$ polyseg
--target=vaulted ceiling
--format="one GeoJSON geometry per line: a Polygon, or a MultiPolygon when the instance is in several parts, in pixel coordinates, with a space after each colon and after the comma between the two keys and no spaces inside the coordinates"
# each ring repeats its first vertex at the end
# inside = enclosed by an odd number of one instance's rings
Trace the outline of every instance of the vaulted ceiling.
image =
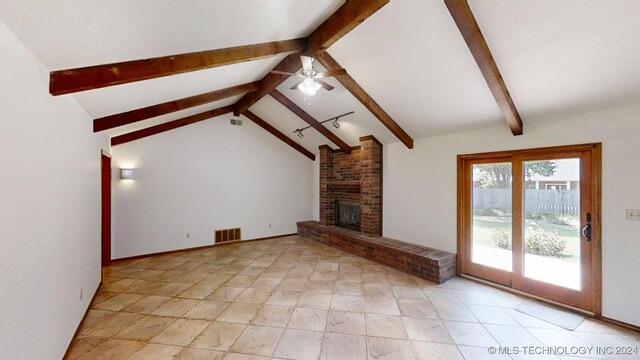
{"type": "MultiPolygon", "coordinates": [[[[0,17],[50,71],[297,38],[306,37],[345,3],[339,0],[298,1],[294,0],[172,1],[168,0],[108,1],[68,0],[56,2],[41,0],[5,0],[0,5],[0,17]]],[[[527,1],[497,0],[469,0],[469,4],[526,127],[527,121],[560,111],[571,111],[640,101],[640,22],[640,2],[629,0],[549,0],[527,1]]],[[[505,124],[505,119],[444,0],[393,0],[329,48],[331,54],[384,110],[414,139],[476,128],[505,124]]],[[[263,59],[72,94],[85,109],[94,118],[101,117],[262,79],[276,65],[284,58],[285,54],[263,59]]],[[[373,134],[384,143],[397,142],[397,138],[333,77],[326,81],[337,88],[331,92],[322,91],[308,100],[298,91],[288,90],[296,80],[290,79],[278,86],[278,90],[316,119],[320,121],[354,109],[355,114],[343,119],[341,129],[327,128],[351,146],[357,145],[359,136],[373,134]]],[[[306,131],[303,139],[297,138],[291,131],[308,125],[271,97],[267,95],[249,109],[306,149],[315,152],[319,145],[329,142],[316,131],[306,131]]],[[[240,95],[234,97],[109,130],[109,134],[114,136],[232,104],[241,99],[240,95]]]]}

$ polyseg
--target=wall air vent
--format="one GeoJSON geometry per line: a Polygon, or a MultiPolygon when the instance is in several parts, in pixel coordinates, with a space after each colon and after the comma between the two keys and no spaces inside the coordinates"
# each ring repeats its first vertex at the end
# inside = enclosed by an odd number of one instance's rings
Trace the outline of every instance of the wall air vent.
{"type": "Polygon", "coordinates": [[[240,126],[242,126],[242,120],[238,119],[231,119],[230,121],[231,125],[240,126]]]}
{"type": "Polygon", "coordinates": [[[241,229],[239,228],[235,228],[231,229],[215,230],[215,242],[213,243],[221,243],[231,241],[241,240],[241,229]]]}

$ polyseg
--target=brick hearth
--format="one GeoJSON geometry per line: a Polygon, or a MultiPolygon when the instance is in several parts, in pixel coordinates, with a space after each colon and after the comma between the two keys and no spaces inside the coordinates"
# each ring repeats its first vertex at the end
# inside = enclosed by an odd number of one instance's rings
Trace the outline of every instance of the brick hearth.
{"type": "Polygon", "coordinates": [[[333,226],[325,226],[316,221],[298,222],[298,234],[355,255],[380,263],[410,274],[436,283],[442,283],[456,275],[456,255],[442,251],[383,237],[372,238],[361,235],[357,232],[333,226]]]}

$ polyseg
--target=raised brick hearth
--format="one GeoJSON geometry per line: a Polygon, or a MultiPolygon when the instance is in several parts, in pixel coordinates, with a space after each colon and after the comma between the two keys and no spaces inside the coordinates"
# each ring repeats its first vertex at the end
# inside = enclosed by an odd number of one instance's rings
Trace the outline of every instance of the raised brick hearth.
{"type": "Polygon", "coordinates": [[[373,136],[360,137],[360,146],[347,153],[341,150],[334,150],[326,145],[320,146],[320,222],[324,225],[329,226],[336,225],[336,213],[335,209],[337,201],[360,204],[360,231],[364,236],[377,237],[382,234],[382,144],[373,136]]]}
{"type": "Polygon", "coordinates": [[[298,234],[344,251],[391,267],[396,269],[436,283],[442,283],[456,275],[456,255],[454,254],[383,237],[372,238],[364,236],[357,232],[333,226],[326,226],[316,221],[309,221],[297,223],[298,234]]]}

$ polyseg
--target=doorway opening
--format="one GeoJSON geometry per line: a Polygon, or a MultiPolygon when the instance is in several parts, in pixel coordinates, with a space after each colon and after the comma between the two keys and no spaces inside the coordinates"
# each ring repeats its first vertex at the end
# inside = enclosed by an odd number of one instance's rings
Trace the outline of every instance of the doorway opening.
{"type": "Polygon", "coordinates": [[[111,264],[111,155],[103,151],[102,150],[101,157],[101,250],[102,267],[107,266],[111,264]]]}

